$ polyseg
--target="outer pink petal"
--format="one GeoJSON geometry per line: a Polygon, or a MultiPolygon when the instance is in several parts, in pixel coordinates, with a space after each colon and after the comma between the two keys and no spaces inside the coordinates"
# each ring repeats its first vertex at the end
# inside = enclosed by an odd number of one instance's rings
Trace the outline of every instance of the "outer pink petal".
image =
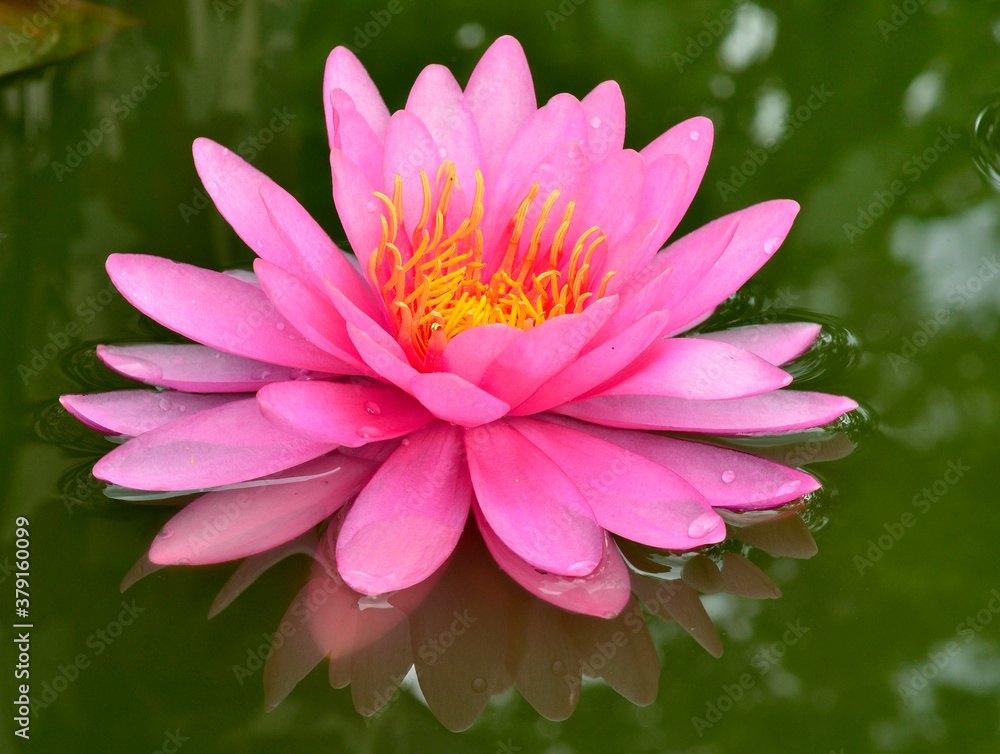
{"type": "Polygon", "coordinates": [[[617,375],[592,395],[651,395],[696,400],[720,400],[746,397],[779,389],[791,383],[792,376],[761,358],[730,344],[689,338],[672,338],[657,341],[648,348],[621,373],[617,375]]]}
{"type": "Polygon", "coordinates": [[[378,245],[381,235],[381,210],[383,206],[374,195],[376,187],[372,185],[358,166],[337,149],[332,149],[330,158],[333,182],[333,196],[338,215],[353,250],[358,259],[362,270],[366,269],[367,259],[378,245]]]}
{"type": "Polygon", "coordinates": [[[609,296],[599,300],[579,314],[567,314],[548,320],[524,333],[496,357],[487,368],[480,383],[483,388],[515,408],[550,378],[559,373],[576,359],[584,345],[601,327],[617,306],[617,296],[609,296]]]}
{"type": "Polygon", "coordinates": [[[784,240],[799,209],[799,204],[790,200],[776,200],[755,205],[739,212],[739,225],[732,240],[718,262],[705,276],[693,290],[687,292],[672,309],[671,334],[682,332],[689,323],[706,314],[745,283],[770,257],[784,240]]]}
{"type": "Polygon", "coordinates": [[[631,591],[627,567],[614,542],[608,534],[604,533],[603,556],[601,561],[592,573],[581,577],[568,577],[542,572],[515,554],[493,531],[477,504],[474,509],[479,530],[492,556],[506,573],[534,596],[569,611],[605,618],[617,615],[628,601],[631,591]]]}
{"type": "Polygon", "coordinates": [[[500,324],[489,324],[467,329],[454,336],[448,343],[442,355],[442,362],[445,370],[454,373],[474,384],[479,384],[487,367],[504,349],[521,336],[522,331],[511,326],[500,324]]]}
{"type": "Polygon", "coordinates": [[[98,345],[96,355],[108,368],[131,379],[150,384],[189,392],[218,393],[252,392],[267,383],[292,379],[331,379],[336,375],[286,367],[233,355],[203,345],[173,344],[145,344],[120,346],[98,345]]]}
{"type": "Polygon", "coordinates": [[[563,576],[583,576],[593,572],[603,557],[603,536],[581,494],[561,470],[542,452],[503,420],[465,431],[465,439],[473,485],[482,512],[493,530],[513,552],[536,568],[563,576]]]}
{"type": "Polygon", "coordinates": [[[257,398],[264,416],[287,430],[319,442],[326,442],[349,447],[358,447],[372,441],[389,439],[405,435],[432,421],[433,417],[416,401],[401,391],[378,383],[356,384],[337,382],[285,382],[269,384],[259,392],[257,398]]]}
{"type": "Polygon", "coordinates": [[[743,327],[701,334],[693,337],[733,344],[762,358],[775,365],[781,365],[792,361],[803,355],[813,344],[821,331],[821,325],[814,323],[774,323],[743,327]]]}
{"type": "Polygon", "coordinates": [[[857,407],[857,403],[849,398],[818,393],[785,389],[747,398],[715,401],[697,401],[674,398],[635,396],[599,397],[555,408],[553,412],[608,426],[642,429],[693,432],[726,435],[761,434],[798,430],[822,426],[857,407]]]}
{"type": "Polygon", "coordinates": [[[580,101],[585,111],[588,127],[588,132],[586,148],[588,160],[592,163],[596,163],[613,155],[621,150],[624,142],[626,119],[624,98],[617,82],[610,80],[598,85],[580,101]]]}
{"type": "Polygon", "coordinates": [[[343,362],[306,341],[276,310],[274,305],[260,288],[227,275],[152,256],[113,253],[107,260],[106,266],[114,284],[135,307],[155,320],[181,334],[206,345],[234,354],[292,367],[342,373],[343,362]]]}
{"type": "Polygon", "coordinates": [[[655,160],[646,162],[646,177],[641,209],[638,213],[638,218],[657,217],[660,221],[648,247],[650,251],[657,251],[671,235],[683,217],[688,207],[681,198],[685,195],[687,189],[695,179],[687,162],[680,155],[665,155],[655,160]]]}
{"type": "Polygon", "coordinates": [[[785,504],[819,488],[819,482],[807,473],[746,453],[703,443],[672,438],[647,432],[624,429],[616,429],[550,415],[546,419],[595,436],[647,458],[671,470],[682,477],[704,496],[712,507],[740,510],[770,509],[785,504]]]}
{"type": "Polygon", "coordinates": [[[682,216],[685,213],[698,189],[708,164],[714,137],[714,128],[710,119],[700,116],[682,122],[670,129],[641,150],[641,154],[648,164],[665,155],[681,155],[689,166],[689,177],[683,193],[676,199],[682,216]]]}
{"type": "Polygon", "coordinates": [[[338,88],[329,92],[329,107],[332,111],[333,127],[330,146],[341,151],[361,169],[372,185],[382,187],[382,168],[383,146],[381,137],[375,132],[362,114],[357,110],[354,101],[348,93],[338,88]]]}
{"type": "Polygon", "coordinates": [[[90,394],[61,395],[59,401],[67,411],[84,424],[105,434],[135,436],[182,418],[235,400],[242,396],[228,395],[199,395],[172,391],[125,390],[90,394]]]}
{"type": "Polygon", "coordinates": [[[523,418],[510,421],[511,425],[550,458],[584,495],[599,526],[636,542],[667,549],[684,550],[719,542],[725,538],[725,524],[700,493],[681,477],[663,466],[613,444],[567,427],[534,419],[523,418]]]}
{"type": "Polygon", "coordinates": [[[197,565],[229,561],[265,551],[295,538],[325,520],[338,509],[370,479],[375,469],[374,465],[361,459],[340,456],[338,470],[315,479],[294,483],[209,492],[190,503],[169,520],[154,540],[149,553],[151,562],[167,565],[197,565]]]}
{"type": "Polygon", "coordinates": [[[498,419],[507,414],[510,408],[508,404],[459,376],[449,372],[415,374],[410,382],[410,393],[438,418],[466,428],[478,426],[498,419]]]}
{"type": "Polygon", "coordinates": [[[389,119],[389,112],[372,80],[364,67],[353,53],[341,46],[334,49],[327,58],[323,86],[323,99],[326,110],[326,120],[331,148],[334,148],[334,118],[331,105],[330,94],[336,89],[344,90],[352,99],[358,111],[365,119],[377,135],[382,138],[389,119]]]}
{"type": "Polygon", "coordinates": [[[465,461],[461,430],[440,421],[411,434],[384,464],[359,495],[345,518],[337,539],[336,556],[338,570],[349,587],[366,594],[376,595],[412,586],[428,577],[451,555],[463,530],[470,506],[472,490],[465,461]]]}
{"type": "Polygon", "coordinates": [[[254,398],[248,398],[197,413],[143,434],[114,449],[98,461],[93,473],[99,479],[131,488],[169,491],[198,489],[236,483],[278,472],[330,452],[337,445],[309,441],[281,430],[263,417],[254,398]]]}
{"type": "Polygon", "coordinates": [[[483,170],[488,187],[492,187],[497,172],[513,136],[521,126],[536,110],[536,101],[530,70],[521,46],[512,36],[502,36],[496,40],[484,54],[472,73],[465,89],[465,102],[476,121],[483,151],[483,170]]]}

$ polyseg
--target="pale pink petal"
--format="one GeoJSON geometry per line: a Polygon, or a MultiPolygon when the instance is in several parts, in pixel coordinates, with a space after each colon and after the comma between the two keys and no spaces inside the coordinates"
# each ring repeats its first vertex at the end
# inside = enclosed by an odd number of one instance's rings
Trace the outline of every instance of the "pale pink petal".
{"type": "Polygon", "coordinates": [[[545,420],[565,425],[615,444],[668,468],[683,478],[704,496],[712,507],[739,510],[771,509],[819,489],[820,483],[811,475],[772,461],[739,451],[698,442],[678,439],[642,431],[612,428],[550,415],[545,420]]]}
{"type": "Polygon", "coordinates": [[[609,80],[598,85],[581,100],[586,116],[588,127],[586,150],[589,161],[595,163],[612,156],[621,150],[624,142],[626,117],[624,98],[617,82],[609,80]]]}
{"type": "Polygon", "coordinates": [[[281,430],[262,416],[253,397],[210,409],[177,420],[128,441],[101,458],[94,467],[94,477],[119,485],[136,489],[173,491],[201,489],[240,482],[281,471],[330,452],[337,444],[313,442],[281,430]]]}
{"type": "Polygon", "coordinates": [[[90,394],[63,395],[58,399],[67,411],[84,424],[104,434],[134,436],[152,430],[176,420],[232,401],[242,397],[238,395],[201,395],[172,391],[125,390],[90,394]]]}
{"type": "Polygon", "coordinates": [[[521,46],[512,36],[502,36],[496,40],[484,54],[473,71],[465,90],[465,102],[475,118],[483,151],[483,171],[488,187],[492,187],[496,174],[514,135],[525,121],[536,111],[536,101],[530,70],[521,46]]]}
{"type": "Polygon", "coordinates": [[[342,361],[311,344],[278,312],[262,289],[226,275],[152,256],[127,254],[111,254],[106,263],[111,280],[132,305],[155,320],[184,336],[225,352],[291,367],[342,373],[345,365],[342,361]]]}
{"type": "Polygon", "coordinates": [[[281,366],[237,356],[200,345],[176,344],[143,344],[121,346],[99,345],[96,350],[97,357],[110,369],[128,378],[154,385],[190,392],[213,393],[229,393],[252,392],[269,382],[297,379],[333,379],[336,375],[281,366]]]}
{"type": "Polygon", "coordinates": [[[628,571],[623,559],[610,535],[604,533],[603,556],[596,569],[590,574],[580,577],[568,577],[542,572],[515,554],[493,531],[476,503],[474,509],[479,530],[492,556],[508,575],[534,596],[569,611],[605,618],[615,615],[625,606],[631,593],[628,571]]]}
{"type": "Polygon", "coordinates": [[[669,334],[681,333],[694,320],[708,312],[743,285],[770,257],[784,240],[799,209],[799,205],[791,200],[775,200],[755,205],[738,213],[739,224],[731,242],[717,262],[693,289],[682,293],[678,301],[673,307],[669,334]]]}
{"type": "Polygon", "coordinates": [[[687,207],[682,198],[694,178],[687,162],[680,155],[665,155],[655,160],[646,162],[644,192],[640,209],[637,214],[637,218],[655,217],[659,219],[659,224],[649,243],[649,251],[655,252],[670,237],[685,214],[687,207]]]}
{"type": "Polygon", "coordinates": [[[451,338],[444,350],[442,356],[443,368],[474,384],[479,384],[487,367],[501,352],[522,334],[522,330],[499,323],[478,326],[464,330],[451,338]]]}
{"type": "Polygon", "coordinates": [[[377,188],[372,185],[358,166],[337,149],[332,149],[330,155],[333,184],[333,195],[337,213],[352,248],[360,263],[362,271],[366,268],[368,258],[378,245],[381,237],[381,211],[385,206],[373,195],[377,188]]]}
{"type": "Polygon", "coordinates": [[[284,382],[271,384],[259,391],[257,399],[265,416],[286,430],[318,442],[355,447],[374,441],[402,436],[423,426],[434,418],[415,400],[398,389],[378,383],[354,384],[339,382],[284,382]]]}
{"type": "Polygon", "coordinates": [[[332,127],[330,147],[341,151],[349,159],[357,165],[374,187],[383,187],[382,165],[383,151],[383,143],[381,138],[358,110],[352,98],[345,90],[337,88],[329,93],[329,106],[332,111],[332,127]]]}
{"type": "Polygon", "coordinates": [[[624,370],[594,392],[592,396],[635,395],[659,396],[697,400],[720,400],[746,397],[779,389],[791,383],[792,376],[761,358],[730,344],[689,338],[672,338],[656,341],[624,370]]]}
{"type": "Polygon", "coordinates": [[[169,520],[156,537],[149,551],[151,562],[168,565],[198,565],[228,561],[263,552],[293,539],[325,520],[337,510],[370,479],[375,470],[375,465],[360,459],[340,456],[337,471],[305,481],[209,492],[192,501],[169,520]]]}
{"type": "Polygon", "coordinates": [[[478,426],[495,420],[507,414],[510,408],[508,404],[459,376],[449,372],[420,373],[412,377],[409,391],[426,408],[438,418],[466,428],[478,426]]]}
{"type": "Polygon", "coordinates": [[[822,328],[818,323],[774,323],[772,324],[755,325],[699,334],[694,337],[733,344],[778,366],[791,362],[804,354],[816,340],[822,328]]]}
{"type": "Polygon", "coordinates": [[[642,456],[588,434],[561,425],[530,418],[511,419],[511,425],[554,462],[584,496],[599,526],[633,541],[664,549],[685,550],[719,542],[725,538],[725,524],[701,494],[680,476],[642,456]]]}
{"type": "Polygon", "coordinates": [[[699,187],[708,164],[714,137],[714,128],[710,119],[698,116],[677,124],[641,150],[641,154],[648,164],[665,155],[678,155],[684,158],[689,167],[689,177],[683,193],[676,199],[682,216],[685,213],[699,187]]]}
{"type": "Polygon", "coordinates": [[[500,353],[486,369],[480,384],[487,391],[515,408],[550,378],[574,361],[587,341],[597,332],[618,305],[617,295],[598,300],[579,314],[567,314],[550,319],[524,333],[500,353]]]}
{"type": "Polygon", "coordinates": [[[609,245],[613,245],[636,224],[642,201],[645,182],[645,166],[641,157],[632,150],[625,150],[617,153],[591,167],[587,176],[584,199],[579,204],[566,238],[574,239],[587,229],[595,225],[607,236],[609,245]]]}
{"type": "Polygon", "coordinates": [[[428,577],[451,555],[463,530],[470,505],[472,490],[465,461],[461,430],[442,422],[436,422],[409,435],[404,442],[382,466],[358,496],[344,520],[337,538],[336,557],[339,572],[350,587],[364,594],[376,595],[412,586],[428,577]]]}
{"type": "Polygon", "coordinates": [[[583,576],[593,572],[603,557],[603,534],[593,518],[585,499],[563,472],[541,451],[504,421],[496,421],[464,432],[473,486],[482,512],[493,530],[513,552],[533,566],[548,572],[566,576],[583,576]]]}
{"type": "Polygon", "coordinates": [[[323,101],[326,108],[326,120],[331,149],[334,147],[334,123],[330,95],[336,89],[342,89],[351,97],[358,111],[365,119],[377,135],[382,138],[389,119],[389,111],[371,78],[356,56],[345,47],[339,46],[334,49],[327,58],[323,84],[323,101]]]}
{"type": "Polygon", "coordinates": [[[819,393],[785,389],[747,398],[713,401],[699,401],[674,398],[639,396],[599,397],[555,408],[554,412],[609,426],[638,429],[693,432],[709,434],[734,435],[784,432],[823,426],[857,407],[857,403],[849,398],[819,393]]]}

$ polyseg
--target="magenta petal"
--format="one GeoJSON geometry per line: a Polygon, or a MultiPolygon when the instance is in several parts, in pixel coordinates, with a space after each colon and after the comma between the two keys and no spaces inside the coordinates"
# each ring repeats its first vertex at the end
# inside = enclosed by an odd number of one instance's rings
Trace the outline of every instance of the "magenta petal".
{"type": "Polygon", "coordinates": [[[485,370],[480,384],[487,391],[515,408],[550,378],[572,363],[591,337],[599,330],[618,304],[618,296],[610,296],[599,300],[579,314],[567,314],[550,319],[524,333],[500,353],[485,370]]]}
{"type": "Polygon", "coordinates": [[[746,397],[779,389],[791,383],[792,376],[761,358],[731,344],[690,338],[671,338],[657,341],[648,348],[621,373],[614,377],[592,395],[651,395],[698,400],[720,400],[746,397]]]}
{"type": "Polygon", "coordinates": [[[98,461],[94,468],[95,477],[119,485],[137,489],[174,491],[200,489],[236,483],[278,472],[317,457],[334,449],[336,444],[312,442],[281,430],[262,416],[254,397],[209,409],[177,420],[139,436],[114,449],[98,461]]]}
{"type": "Polygon", "coordinates": [[[640,153],[648,164],[666,155],[680,155],[689,166],[689,177],[683,193],[676,200],[681,216],[686,212],[701,182],[708,164],[714,137],[714,128],[710,119],[700,116],[682,122],[673,127],[642,149],[640,153]]]}
{"type": "Polygon", "coordinates": [[[626,117],[624,98],[617,82],[609,80],[598,85],[581,100],[586,116],[588,127],[586,149],[588,159],[592,163],[596,163],[615,154],[621,150],[624,142],[626,117]]]}
{"type": "Polygon", "coordinates": [[[790,200],[775,200],[752,206],[729,217],[738,217],[739,223],[734,236],[717,263],[692,290],[683,294],[677,304],[672,307],[671,334],[681,332],[699,317],[706,314],[745,283],[770,257],[783,242],[799,209],[799,204],[790,200]]]}
{"type": "Polygon", "coordinates": [[[334,148],[334,118],[329,95],[336,89],[344,90],[352,99],[358,111],[365,119],[377,135],[382,139],[389,117],[389,111],[371,78],[356,56],[345,47],[339,46],[332,51],[327,59],[323,84],[323,99],[326,110],[326,120],[331,148],[334,148]]]}
{"type": "Polygon", "coordinates": [[[409,435],[406,440],[385,462],[359,495],[345,518],[337,538],[336,551],[337,568],[348,586],[364,594],[375,595],[409,587],[427,578],[451,555],[463,530],[470,505],[472,490],[465,461],[461,430],[442,422],[436,422],[409,435]]]}
{"type": "Polygon", "coordinates": [[[402,436],[427,424],[434,418],[415,400],[398,389],[377,383],[365,384],[353,384],[338,382],[283,382],[266,385],[257,396],[262,411],[267,418],[289,431],[316,441],[351,447],[357,447],[373,441],[389,439],[402,436]]]}
{"type": "Polygon", "coordinates": [[[639,154],[631,150],[623,150],[592,166],[587,177],[585,198],[579,207],[568,235],[570,239],[578,237],[581,232],[596,225],[606,234],[610,245],[614,244],[635,225],[641,205],[645,183],[645,165],[639,154]]]}
{"type": "Polygon", "coordinates": [[[269,382],[297,379],[331,379],[336,375],[292,368],[245,358],[200,345],[176,344],[144,344],[120,346],[99,345],[96,350],[97,357],[110,369],[128,378],[154,385],[188,392],[211,393],[229,393],[252,392],[269,382]]]}
{"type": "Polygon", "coordinates": [[[343,90],[338,88],[329,92],[329,106],[332,110],[331,148],[337,149],[358,166],[371,183],[376,186],[382,186],[382,168],[383,146],[382,139],[372,128],[363,115],[359,113],[351,96],[343,90]]]}
{"type": "Polygon", "coordinates": [[[644,194],[641,201],[641,209],[638,213],[638,218],[656,217],[660,221],[649,245],[649,250],[657,251],[671,235],[683,217],[688,206],[678,199],[695,178],[691,175],[691,169],[685,160],[677,155],[666,155],[646,164],[645,175],[644,194]]]}
{"type": "Polygon", "coordinates": [[[693,337],[733,344],[778,366],[791,362],[801,356],[812,346],[822,329],[821,325],[814,323],[774,323],[742,327],[700,334],[693,337]]]}
{"type": "Polygon", "coordinates": [[[823,426],[857,407],[857,403],[849,398],[819,393],[784,389],[746,398],[714,401],[700,401],[654,396],[619,396],[594,398],[552,409],[557,413],[612,427],[733,435],[784,432],[823,426]]]}
{"type": "Polygon", "coordinates": [[[135,436],[201,411],[231,402],[243,396],[231,395],[199,395],[172,391],[125,390],[90,394],[62,395],[59,401],[67,411],[84,424],[105,434],[135,436]]]}
{"type": "Polygon", "coordinates": [[[473,71],[465,90],[465,102],[476,121],[483,152],[483,171],[488,187],[492,187],[497,172],[513,136],[524,122],[536,111],[536,101],[530,70],[521,45],[511,36],[502,36],[496,40],[484,54],[473,71]]]}
{"type": "Polygon", "coordinates": [[[516,555],[540,570],[566,576],[583,576],[593,572],[603,558],[603,535],[593,518],[585,499],[563,472],[540,450],[504,421],[496,421],[464,432],[473,486],[482,511],[491,528],[516,555]]]}
{"type": "Polygon", "coordinates": [[[449,372],[419,373],[410,380],[410,392],[426,408],[438,418],[468,428],[478,426],[495,420],[505,415],[511,409],[508,404],[459,376],[449,372]]]}
{"type": "Polygon", "coordinates": [[[404,355],[396,352],[399,348],[395,341],[390,341],[395,348],[391,348],[381,339],[377,340],[368,332],[357,328],[353,323],[349,323],[347,329],[352,341],[362,358],[372,371],[373,375],[400,388],[406,392],[412,392],[411,383],[414,377],[419,374],[406,360],[404,355]]]}
{"type": "Polygon", "coordinates": [[[453,373],[474,384],[479,384],[487,367],[501,352],[522,334],[522,330],[503,324],[488,324],[467,329],[452,337],[446,346],[442,356],[442,362],[445,370],[453,373]]]}
{"type": "Polygon", "coordinates": [[[263,260],[257,259],[254,268],[268,297],[293,326],[312,343],[344,363],[343,374],[359,374],[366,371],[348,335],[345,321],[331,301],[318,293],[300,279],[280,268],[263,260]]]}
{"type": "Polygon", "coordinates": [[[106,263],[111,280],[133,306],[167,327],[198,342],[230,353],[286,366],[340,373],[344,363],[308,342],[279,314],[263,290],[227,275],[152,256],[127,254],[111,254],[106,263]]]}
{"type": "Polygon", "coordinates": [[[554,462],[584,496],[599,526],[636,542],[665,549],[684,550],[719,542],[725,538],[725,524],[700,493],[681,477],[668,469],[641,456],[593,436],[561,425],[528,418],[511,420],[511,425],[554,462]]]}
{"type": "Polygon", "coordinates": [[[333,184],[333,195],[337,212],[352,248],[360,263],[362,270],[366,269],[367,259],[377,246],[381,237],[381,210],[383,206],[374,195],[376,189],[369,181],[358,166],[349,159],[339,149],[332,149],[330,155],[333,184]]]}
{"type": "Polygon", "coordinates": [[[189,503],[167,522],[152,544],[149,555],[152,562],[167,565],[186,564],[197,565],[229,561],[262,552],[292,540],[328,518],[365,484],[374,471],[373,463],[341,455],[338,470],[307,481],[210,492],[189,503]]]}
{"type": "Polygon", "coordinates": [[[592,573],[581,577],[568,577],[542,572],[516,555],[496,534],[488,524],[478,505],[473,505],[479,530],[490,553],[500,566],[511,578],[536,597],[569,611],[605,618],[618,614],[628,601],[631,591],[627,567],[611,536],[604,532],[603,556],[601,561],[592,573]]]}

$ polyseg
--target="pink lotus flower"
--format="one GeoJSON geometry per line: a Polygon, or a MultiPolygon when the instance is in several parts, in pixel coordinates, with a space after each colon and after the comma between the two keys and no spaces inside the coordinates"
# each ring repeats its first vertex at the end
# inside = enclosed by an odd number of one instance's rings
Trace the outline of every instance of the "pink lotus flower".
{"type": "Polygon", "coordinates": [[[604,82],[582,100],[561,93],[538,109],[525,56],[516,40],[504,36],[486,51],[463,90],[445,67],[429,65],[417,78],[404,109],[391,115],[358,59],[341,47],[328,58],[324,87],[335,203],[357,261],[340,251],[292,196],[226,148],[201,138],[193,144],[197,170],[220,212],[257,256],[253,272],[219,273],[144,255],[111,255],[106,266],[115,285],[138,310],[201,345],[101,346],[97,354],[113,371],[166,390],[63,396],[64,407],[102,432],[130,437],[96,464],[94,476],[129,489],[204,492],[170,519],[148,552],[155,564],[201,564],[237,559],[275,547],[338,515],[324,533],[346,585],[368,595],[403,589],[424,580],[449,558],[471,514],[499,565],[525,588],[567,609],[600,615],[617,614],[629,599],[629,577],[611,534],[661,549],[686,550],[722,541],[726,527],[716,509],[749,510],[779,507],[820,487],[811,475],[748,454],[651,432],[733,435],[786,432],[825,425],[857,405],[848,398],[786,389],[793,377],[778,367],[806,352],[821,330],[815,323],[768,324],[680,338],[744,283],[781,245],[799,208],[795,201],[768,201],[721,218],[660,249],[682,218],[704,174],[713,138],[711,121],[695,117],[667,131],[639,152],[623,148],[626,111],[617,84],[604,82]]]}

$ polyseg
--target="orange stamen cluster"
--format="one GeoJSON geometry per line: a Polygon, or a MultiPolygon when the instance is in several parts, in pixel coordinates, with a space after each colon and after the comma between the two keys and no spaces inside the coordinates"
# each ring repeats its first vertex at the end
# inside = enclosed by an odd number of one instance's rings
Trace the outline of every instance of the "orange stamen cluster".
{"type": "Polygon", "coordinates": [[[525,330],[561,314],[582,311],[588,301],[602,298],[613,271],[603,277],[596,293],[591,290],[594,253],[607,237],[595,226],[582,233],[567,253],[566,240],[576,204],[568,201],[546,254],[542,248],[542,232],[560,192],[556,189],[545,200],[523,253],[519,253],[529,209],[540,193],[536,182],[516,209],[506,229],[506,250],[497,270],[484,282],[483,235],[479,227],[484,215],[484,183],[480,170],[476,170],[476,187],[470,213],[450,235],[445,235],[446,218],[456,180],[455,164],[445,160],[437,174],[438,200],[432,208],[432,189],[424,171],[420,172],[423,191],[422,214],[412,234],[412,254],[405,261],[396,242],[402,219],[402,178],[397,174],[391,198],[377,191],[374,195],[385,204],[380,242],[368,260],[368,275],[382,299],[401,344],[415,366],[429,368],[451,338],[470,327],[498,323],[525,330]]]}

